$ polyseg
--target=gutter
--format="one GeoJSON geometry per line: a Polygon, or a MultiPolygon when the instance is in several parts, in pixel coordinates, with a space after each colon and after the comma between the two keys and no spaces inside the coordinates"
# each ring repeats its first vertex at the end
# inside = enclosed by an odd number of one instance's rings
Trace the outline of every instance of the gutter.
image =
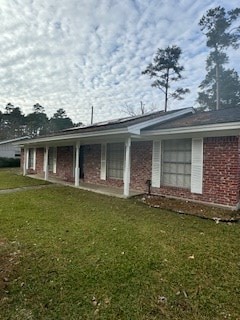
{"type": "Polygon", "coordinates": [[[239,130],[240,132],[240,122],[234,122],[230,123],[216,124],[203,125],[199,126],[183,127],[164,129],[154,130],[150,130],[146,132],[142,133],[142,136],[166,135],[179,134],[187,133],[206,132],[220,131],[231,130],[239,130]]]}

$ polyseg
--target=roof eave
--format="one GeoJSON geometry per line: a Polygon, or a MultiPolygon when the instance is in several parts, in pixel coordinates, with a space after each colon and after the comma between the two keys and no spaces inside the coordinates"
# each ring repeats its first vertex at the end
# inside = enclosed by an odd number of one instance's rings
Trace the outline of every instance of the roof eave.
{"type": "Polygon", "coordinates": [[[195,113],[195,111],[192,107],[190,108],[182,109],[182,110],[174,112],[175,113],[164,115],[162,115],[157,118],[152,119],[141,123],[139,124],[133,125],[128,127],[128,132],[134,134],[140,135],[142,130],[154,125],[159,124],[166,121],[172,120],[181,116],[185,115],[189,113],[195,113]]]}
{"type": "Polygon", "coordinates": [[[197,133],[206,132],[222,131],[224,134],[224,131],[229,130],[240,130],[240,122],[232,122],[230,123],[212,124],[196,126],[184,127],[173,128],[165,129],[151,130],[144,132],[144,136],[164,135],[168,135],[187,133],[194,133],[199,132],[197,133]]]}
{"type": "Polygon", "coordinates": [[[41,137],[29,140],[19,142],[19,145],[33,145],[41,143],[48,143],[61,141],[74,140],[82,139],[87,138],[101,137],[102,136],[104,137],[110,135],[124,134],[128,134],[128,132],[127,128],[122,129],[121,127],[121,129],[109,130],[99,131],[95,132],[79,133],[63,135],[41,137]]]}

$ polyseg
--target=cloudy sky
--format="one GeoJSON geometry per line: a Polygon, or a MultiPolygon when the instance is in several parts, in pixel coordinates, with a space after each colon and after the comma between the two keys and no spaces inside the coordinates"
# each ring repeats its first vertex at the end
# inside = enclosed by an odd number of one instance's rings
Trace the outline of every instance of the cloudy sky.
{"type": "MultiPolygon", "coordinates": [[[[0,0],[0,110],[3,111],[8,101],[20,107],[26,115],[32,111],[32,106],[37,102],[44,106],[49,117],[59,108],[64,108],[69,116],[76,122],[90,123],[91,106],[94,105],[94,122],[125,116],[122,110],[126,105],[139,107],[141,100],[146,107],[163,109],[164,103],[162,93],[151,86],[151,80],[141,73],[152,60],[157,48],[164,48],[169,45],[179,45],[183,51],[181,62],[185,66],[184,78],[179,85],[190,88],[191,92],[183,102],[172,101],[169,106],[169,110],[183,107],[196,106],[197,89],[205,74],[206,42],[198,26],[199,20],[208,9],[220,5],[228,10],[239,6],[239,0],[127,0],[0,0]]],[[[239,51],[231,53],[231,65],[240,73],[239,51]]]]}

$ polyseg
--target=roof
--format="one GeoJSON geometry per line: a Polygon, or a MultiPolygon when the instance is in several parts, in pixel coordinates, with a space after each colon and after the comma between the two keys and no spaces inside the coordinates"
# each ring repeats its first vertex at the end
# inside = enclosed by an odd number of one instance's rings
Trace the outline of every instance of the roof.
{"type": "Polygon", "coordinates": [[[101,135],[122,134],[124,133],[129,134],[135,134],[139,135],[141,130],[146,127],[151,126],[157,123],[162,122],[169,121],[169,119],[175,118],[186,114],[194,112],[193,108],[186,108],[182,109],[179,109],[166,112],[160,111],[140,116],[111,120],[109,121],[96,123],[88,126],[84,126],[67,129],[58,132],[43,136],[37,136],[25,142],[29,144],[36,143],[44,141],[57,141],[63,139],[63,140],[75,138],[88,137],[93,137],[101,135]]]}
{"type": "Polygon", "coordinates": [[[113,137],[123,138],[123,136],[131,136],[136,138],[153,136],[164,134],[174,134],[190,132],[203,132],[208,133],[211,131],[221,131],[232,130],[240,130],[240,108],[236,107],[234,108],[229,108],[216,111],[196,111],[192,108],[179,109],[166,112],[160,111],[140,116],[118,119],[97,123],[87,126],[68,129],[52,134],[44,136],[40,136],[16,143],[23,145],[39,145],[47,143],[69,143],[69,141],[74,141],[81,140],[81,143],[92,140],[92,142],[107,136],[112,138],[113,137]]]}
{"type": "Polygon", "coordinates": [[[145,129],[145,131],[150,130],[155,130],[168,129],[179,128],[199,126],[228,123],[240,122],[240,107],[232,107],[218,110],[210,111],[198,111],[193,114],[187,114],[181,117],[173,119],[167,122],[154,125],[145,129]]]}
{"type": "Polygon", "coordinates": [[[85,126],[75,127],[66,129],[56,133],[54,133],[50,136],[54,135],[75,133],[100,131],[105,130],[109,130],[127,128],[127,127],[135,125],[151,120],[164,116],[173,114],[182,110],[189,110],[189,108],[186,108],[182,109],[174,110],[166,112],[162,111],[159,111],[138,116],[128,117],[110,120],[108,121],[100,122],[85,126]]]}
{"type": "Polygon", "coordinates": [[[27,139],[29,139],[29,137],[27,136],[22,136],[24,137],[20,137],[8,140],[0,141],[0,145],[9,143],[13,143],[19,141],[27,139]]]}

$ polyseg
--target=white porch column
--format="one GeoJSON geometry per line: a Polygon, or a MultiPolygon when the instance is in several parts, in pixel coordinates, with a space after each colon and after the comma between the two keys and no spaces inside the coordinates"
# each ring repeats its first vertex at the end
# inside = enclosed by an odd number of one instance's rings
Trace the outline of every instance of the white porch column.
{"type": "Polygon", "coordinates": [[[124,171],[124,196],[128,197],[129,196],[130,186],[130,168],[131,150],[131,137],[128,137],[125,141],[125,154],[124,171]]]}
{"type": "Polygon", "coordinates": [[[79,167],[79,163],[80,147],[80,142],[77,142],[76,145],[75,160],[75,186],[78,187],[79,185],[79,175],[80,171],[79,167]]]}
{"type": "Polygon", "coordinates": [[[44,156],[45,154],[44,161],[44,180],[48,180],[48,160],[49,148],[47,145],[45,148],[45,152],[44,156]]]}
{"type": "Polygon", "coordinates": [[[27,174],[28,160],[28,155],[29,149],[25,147],[24,148],[24,155],[23,170],[23,175],[25,176],[27,174]]]}

